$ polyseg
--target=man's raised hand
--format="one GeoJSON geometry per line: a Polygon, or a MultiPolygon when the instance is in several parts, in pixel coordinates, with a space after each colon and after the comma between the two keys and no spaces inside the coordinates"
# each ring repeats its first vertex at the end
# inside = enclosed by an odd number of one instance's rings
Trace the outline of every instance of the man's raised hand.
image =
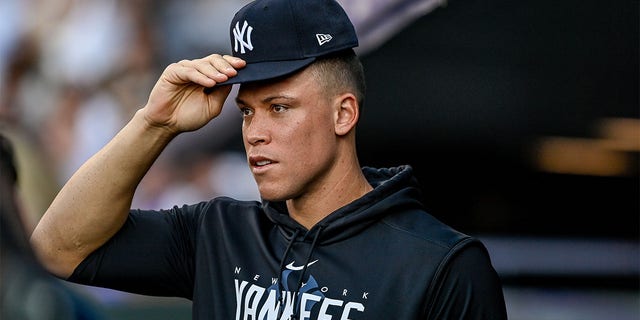
{"type": "Polygon", "coordinates": [[[230,85],[216,87],[205,92],[203,88],[213,87],[217,84],[225,81],[237,74],[237,70],[245,66],[246,62],[242,59],[227,55],[213,54],[200,59],[186,60],[171,64],[165,69],[152,90],[147,104],[144,108],[145,119],[150,126],[162,127],[176,134],[181,132],[197,130],[219,115],[223,105],[231,89],[230,85]]]}

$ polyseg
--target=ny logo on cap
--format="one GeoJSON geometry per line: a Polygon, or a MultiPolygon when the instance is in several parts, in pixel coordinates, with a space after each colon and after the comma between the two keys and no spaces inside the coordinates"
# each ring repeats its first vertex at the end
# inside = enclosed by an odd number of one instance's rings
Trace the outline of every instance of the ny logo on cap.
{"type": "Polygon", "coordinates": [[[234,41],[234,51],[238,53],[238,49],[243,55],[245,52],[245,48],[252,52],[253,46],[251,42],[251,33],[254,27],[249,26],[246,19],[243,24],[242,29],[240,29],[239,22],[240,21],[236,22],[235,28],[233,29],[234,41]],[[245,38],[245,32],[246,34],[246,41],[245,38]]]}

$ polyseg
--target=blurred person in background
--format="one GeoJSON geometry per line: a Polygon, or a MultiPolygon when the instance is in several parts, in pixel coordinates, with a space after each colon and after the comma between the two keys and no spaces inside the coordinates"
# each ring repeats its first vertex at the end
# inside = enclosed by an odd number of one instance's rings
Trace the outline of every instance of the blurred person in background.
{"type": "Polygon", "coordinates": [[[38,320],[96,320],[104,318],[91,303],[60,280],[54,277],[40,265],[28,241],[29,228],[24,222],[22,206],[22,201],[17,188],[18,182],[18,171],[15,164],[13,144],[4,135],[0,134],[0,280],[0,319],[38,320]]]}

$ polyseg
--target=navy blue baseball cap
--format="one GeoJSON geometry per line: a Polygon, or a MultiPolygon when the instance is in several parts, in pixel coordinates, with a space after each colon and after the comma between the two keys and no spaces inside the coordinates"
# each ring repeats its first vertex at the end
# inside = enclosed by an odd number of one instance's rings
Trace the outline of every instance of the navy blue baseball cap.
{"type": "Polygon", "coordinates": [[[238,70],[238,74],[219,85],[250,82],[269,79],[287,75],[303,68],[322,56],[358,46],[358,39],[353,25],[345,11],[336,0],[256,0],[239,9],[230,23],[230,36],[232,55],[241,58],[248,63],[245,67],[238,70]]]}

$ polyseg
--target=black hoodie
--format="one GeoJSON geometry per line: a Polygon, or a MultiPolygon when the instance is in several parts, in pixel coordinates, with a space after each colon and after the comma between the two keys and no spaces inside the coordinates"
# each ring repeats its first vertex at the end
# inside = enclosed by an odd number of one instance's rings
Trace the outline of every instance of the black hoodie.
{"type": "Polygon", "coordinates": [[[193,300],[193,319],[316,319],[320,320],[395,319],[507,319],[500,280],[482,243],[443,224],[425,211],[420,200],[420,190],[409,165],[386,169],[362,168],[374,190],[332,213],[308,230],[290,217],[283,202],[239,201],[223,197],[206,202],[159,212],[132,210],[126,224],[112,239],[82,262],[68,280],[75,282],[148,295],[184,297],[193,300]]]}

